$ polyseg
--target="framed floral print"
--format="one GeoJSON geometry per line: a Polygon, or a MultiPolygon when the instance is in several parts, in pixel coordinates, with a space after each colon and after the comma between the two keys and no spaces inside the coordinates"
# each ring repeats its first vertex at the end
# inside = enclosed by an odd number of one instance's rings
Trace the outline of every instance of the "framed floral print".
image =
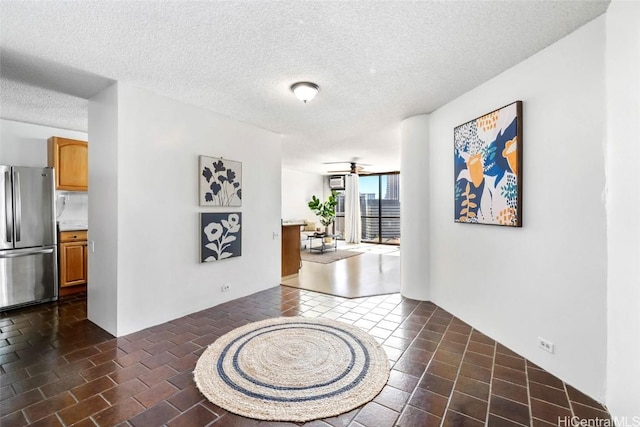
{"type": "Polygon", "coordinates": [[[199,160],[200,171],[199,200],[200,206],[238,207],[242,205],[242,163],[237,161],[220,158],[209,157],[200,155],[199,160]]]}
{"type": "Polygon", "coordinates": [[[200,262],[205,262],[218,261],[223,259],[241,256],[242,214],[234,212],[230,213],[200,213],[200,231],[201,237],[200,258],[200,262]]]}
{"type": "Polygon", "coordinates": [[[522,227],[522,101],[517,101],[506,106],[463,124],[454,129],[454,169],[455,173],[454,194],[454,222],[498,225],[516,227],[522,227]]]}

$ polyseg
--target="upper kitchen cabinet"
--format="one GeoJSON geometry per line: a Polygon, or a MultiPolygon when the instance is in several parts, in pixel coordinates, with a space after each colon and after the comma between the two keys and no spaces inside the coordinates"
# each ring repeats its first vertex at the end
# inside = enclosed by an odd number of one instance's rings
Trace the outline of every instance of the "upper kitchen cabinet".
{"type": "Polygon", "coordinates": [[[88,191],[88,145],[86,141],[77,140],[58,137],[52,137],[48,139],[48,165],[55,168],[56,186],[56,190],[79,191],[88,191]]]}

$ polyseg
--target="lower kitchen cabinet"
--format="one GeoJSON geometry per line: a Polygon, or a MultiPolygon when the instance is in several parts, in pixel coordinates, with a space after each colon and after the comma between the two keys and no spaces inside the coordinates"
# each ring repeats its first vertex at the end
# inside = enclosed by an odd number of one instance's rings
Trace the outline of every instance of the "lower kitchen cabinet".
{"type": "Polygon", "coordinates": [[[281,276],[286,277],[298,274],[301,264],[301,254],[300,256],[301,247],[300,224],[283,224],[282,227],[281,260],[281,276]]]}
{"type": "Polygon", "coordinates": [[[60,295],[65,295],[86,290],[87,278],[88,253],[87,246],[87,230],[80,230],[78,231],[64,231],[60,232],[60,245],[59,249],[60,259],[60,295]]]}

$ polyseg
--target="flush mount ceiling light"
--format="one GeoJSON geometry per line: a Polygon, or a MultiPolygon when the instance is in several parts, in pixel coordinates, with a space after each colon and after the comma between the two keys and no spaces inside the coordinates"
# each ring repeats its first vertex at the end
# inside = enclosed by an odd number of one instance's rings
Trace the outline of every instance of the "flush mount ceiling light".
{"type": "Polygon", "coordinates": [[[320,89],[318,85],[314,83],[308,82],[297,82],[291,86],[291,91],[295,94],[297,98],[306,103],[311,100],[316,96],[320,89]]]}

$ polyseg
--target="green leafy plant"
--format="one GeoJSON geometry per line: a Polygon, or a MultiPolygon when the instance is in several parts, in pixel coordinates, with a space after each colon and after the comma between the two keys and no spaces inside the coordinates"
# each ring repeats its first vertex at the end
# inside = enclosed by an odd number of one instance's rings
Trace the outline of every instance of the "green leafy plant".
{"type": "Polygon", "coordinates": [[[337,204],[336,195],[337,197],[337,192],[332,190],[332,194],[328,197],[327,201],[323,203],[314,195],[313,195],[311,200],[308,203],[308,207],[319,217],[320,221],[323,226],[328,227],[335,221],[335,208],[337,204]]]}

